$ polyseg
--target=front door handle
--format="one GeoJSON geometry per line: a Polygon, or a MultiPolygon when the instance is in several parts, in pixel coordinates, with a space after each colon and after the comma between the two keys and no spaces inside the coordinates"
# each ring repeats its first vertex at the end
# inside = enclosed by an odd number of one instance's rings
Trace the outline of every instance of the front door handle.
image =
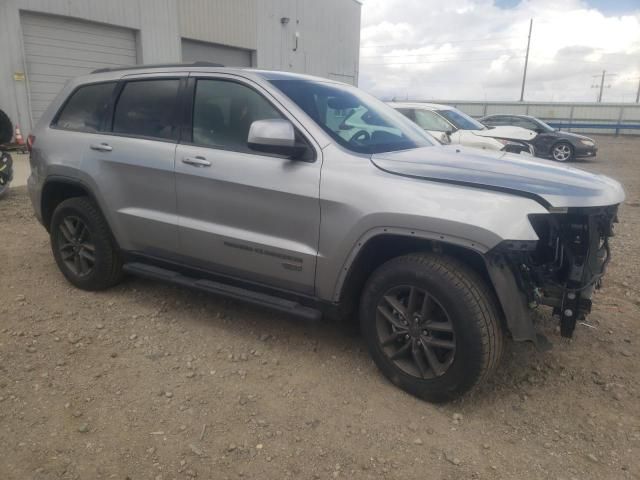
{"type": "Polygon", "coordinates": [[[109,144],[105,143],[101,143],[99,144],[91,144],[90,147],[93,150],[104,152],[110,152],[114,149],[109,144]]]}
{"type": "Polygon", "coordinates": [[[198,167],[207,167],[211,166],[211,162],[200,156],[195,156],[197,157],[186,157],[182,159],[182,162],[186,164],[192,165],[198,167]]]}

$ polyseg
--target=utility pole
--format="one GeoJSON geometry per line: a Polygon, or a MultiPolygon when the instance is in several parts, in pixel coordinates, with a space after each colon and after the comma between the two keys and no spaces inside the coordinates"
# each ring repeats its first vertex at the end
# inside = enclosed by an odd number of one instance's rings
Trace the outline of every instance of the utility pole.
{"type": "MultiPolygon", "coordinates": [[[[603,70],[601,75],[593,75],[594,79],[600,76],[600,82],[598,86],[598,84],[592,85],[592,88],[599,88],[599,93],[597,98],[597,102],[601,104],[602,100],[604,85],[606,77],[618,75],[616,74],[608,74],[607,75],[606,70],[603,70]]],[[[610,85],[608,85],[607,88],[610,88],[610,85]]]]}
{"type": "Polygon", "coordinates": [[[638,89],[637,91],[635,103],[640,103],[640,77],[638,77],[638,89]]]}
{"type": "Polygon", "coordinates": [[[520,102],[524,101],[524,94],[526,79],[528,63],[532,30],[533,18],[530,21],[529,31],[527,45],[525,60],[523,75],[521,91],[520,102]]]}

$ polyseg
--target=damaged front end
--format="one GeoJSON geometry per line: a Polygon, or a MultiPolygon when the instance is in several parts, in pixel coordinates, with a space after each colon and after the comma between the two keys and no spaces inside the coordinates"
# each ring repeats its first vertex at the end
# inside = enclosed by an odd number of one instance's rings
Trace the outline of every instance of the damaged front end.
{"type": "Polygon", "coordinates": [[[617,221],[617,205],[612,206],[550,209],[550,213],[530,215],[530,222],[540,240],[534,241],[504,241],[487,254],[487,267],[505,312],[509,328],[515,340],[532,340],[539,346],[543,338],[534,331],[532,322],[523,317],[539,305],[552,306],[554,315],[559,317],[562,337],[572,337],[577,321],[584,320],[591,310],[593,292],[600,287],[610,258],[609,239],[613,234],[613,226],[617,221]]]}

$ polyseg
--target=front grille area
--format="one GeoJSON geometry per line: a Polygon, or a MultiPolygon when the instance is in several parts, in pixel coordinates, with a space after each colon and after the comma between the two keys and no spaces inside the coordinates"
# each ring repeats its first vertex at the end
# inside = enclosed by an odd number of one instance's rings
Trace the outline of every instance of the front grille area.
{"type": "Polygon", "coordinates": [[[551,306],[554,312],[560,319],[561,332],[563,336],[571,337],[577,321],[584,319],[591,309],[591,298],[594,290],[600,287],[610,256],[609,239],[613,234],[613,226],[617,219],[617,206],[568,209],[566,213],[555,213],[530,216],[530,221],[539,238],[539,242],[527,242],[523,244],[508,242],[503,246],[503,251],[517,274],[519,285],[526,295],[530,306],[541,305],[551,306]]]}

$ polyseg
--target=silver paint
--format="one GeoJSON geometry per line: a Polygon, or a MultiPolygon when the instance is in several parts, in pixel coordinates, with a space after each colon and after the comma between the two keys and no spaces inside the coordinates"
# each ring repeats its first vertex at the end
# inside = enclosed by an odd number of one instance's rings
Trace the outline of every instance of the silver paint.
{"type": "Polygon", "coordinates": [[[102,73],[79,78],[69,83],[43,116],[35,130],[36,138],[29,189],[36,214],[41,218],[40,197],[45,180],[55,175],[78,181],[92,192],[122,249],[147,252],[184,260],[244,278],[305,293],[330,301],[338,301],[348,269],[367,242],[378,235],[399,235],[456,244],[482,255],[504,240],[538,240],[527,215],[549,213],[543,202],[558,208],[618,204],[625,198],[620,184],[606,177],[519,156],[474,153],[463,148],[438,146],[372,156],[356,154],[339,146],[309,117],[267,80],[275,78],[304,78],[293,74],[233,69],[176,67],[102,73]],[[91,134],[58,130],[48,126],[56,111],[75,86],[84,83],[163,74],[232,79],[250,86],[266,97],[307,140],[316,153],[314,162],[295,161],[258,153],[249,153],[106,134],[91,134]],[[93,151],[90,145],[107,143],[113,149],[109,152],[93,151]],[[186,158],[201,158],[211,165],[196,165],[181,161],[186,158]]]}

